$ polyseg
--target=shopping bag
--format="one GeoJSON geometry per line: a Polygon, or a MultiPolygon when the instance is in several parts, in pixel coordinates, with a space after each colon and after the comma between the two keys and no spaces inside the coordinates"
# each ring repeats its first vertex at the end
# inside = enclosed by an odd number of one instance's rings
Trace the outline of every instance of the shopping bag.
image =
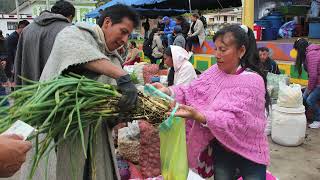
{"type": "MultiPolygon", "coordinates": [[[[174,115],[177,110],[179,106],[179,103],[177,103],[171,114],[166,120],[161,123],[159,127],[160,137],[160,149],[161,169],[161,173],[164,180],[187,180],[189,170],[188,165],[186,144],[186,140],[185,119],[178,117],[174,117],[174,115]]],[[[154,86],[147,84],[144,89],[144,92],[151,95],[160,97],[168,100],[172,102],[173,100],[171,97],[165,94],[158,90],[154,86]]]]}
{"type": "Polygon", "coordinates": [[[282,82],[280,82],[279,85],[279,92],[278,97],[277,104],[282,107],[293,108],[297,108],[303,105],[303,98],[301,88],[302,87],[298,84],[290,84],[289,86],[285,84],[282,82]]]}
{"type": "Polygon", "coordinates": [[[187,157],[186,142],[185,123],[185,119],[174,117],[170,119],[171,123],[170,124],[170,129],[166,124],[165,128],[160,128],[160,146],[161,168],[161,172],[164,180],[183,180],[187,179],[188,175],[188,170],[189,172],[187,157]]]}

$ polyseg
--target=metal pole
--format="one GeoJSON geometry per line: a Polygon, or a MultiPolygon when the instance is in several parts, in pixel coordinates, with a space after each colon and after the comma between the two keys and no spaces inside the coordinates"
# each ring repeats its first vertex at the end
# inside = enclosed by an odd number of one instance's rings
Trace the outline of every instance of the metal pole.
{"type": "Polygon", "coordinates": [[[46,10],[50,10],[50,4],[49,0],[46,0],[46,10]]]}
{"type": "Polygon", "coordinates": [[[191,0],[189,0],[189,9],[190,13],[192,13],[191,0]]]}
{"type": "Polygon", "coordinates": [[[18,0],[15,0],[16,7],[16,11],[18,23],[20,20],[19,7],[19,5],[18,0]]]}

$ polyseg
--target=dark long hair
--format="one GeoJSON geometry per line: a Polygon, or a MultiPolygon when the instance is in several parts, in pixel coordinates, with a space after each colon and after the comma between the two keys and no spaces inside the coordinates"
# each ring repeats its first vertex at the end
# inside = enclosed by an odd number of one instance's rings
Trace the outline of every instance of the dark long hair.
{"type": "Polygon", "coordinates": [[[159,30],[159,28],[156,28],[152,29],[149,35],[149,39],[152,43],[154,36],[154,34],[158,32],[159,30]]]}
{"type": "Polygon", "coordinates": [[[232,34],[234,38],[234,42],[237,46],[237,48],[241,48],[243,45],[246,49],[246,51],[244,55],[240,60],[240,64],[244,69],[248,68],[260,75],[263,78],[265,86],[265,107],[267,112],[269,113],[269,110],[271,103],[270,97],[267,90],[267,80],[266,75],[267,75],[263,70],[263,66],[260,60],[259,59],[257,47],[256,42],[253,31],[249,28],[247,34],[246,31],[238,25],[231,25],[223,28],[216,33],[213,39],[214,42],[218,37],[222,37],[228,33],[232,33],[232,34]]]}
{"type": "Polygon", "coordinates": [[[295,67],[298,71],[299,77],[301,77],[302,71],[302,64],[307,72],[306,51],[307,47],[309,46],[309,42],[305,39],[302,38],[295,41],[293,47],[296,51],[297,49],[297,55],[296,60],[295,67]]]}

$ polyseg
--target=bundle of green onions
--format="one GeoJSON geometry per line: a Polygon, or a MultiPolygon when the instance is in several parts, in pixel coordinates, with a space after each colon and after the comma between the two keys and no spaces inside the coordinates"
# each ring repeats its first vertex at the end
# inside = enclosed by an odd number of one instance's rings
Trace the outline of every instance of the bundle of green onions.
{"type": "MultiPolygon", "coordinates": [[[[41,158],[46,155],[49,151],[53,149],[50,145],[55,138],[55,145],[59,144],[67,138],[81,137],[83,152],[86,157],[86,146],[84,142],[84,128],[91,126],[97,126],[103,121],[119,119],[120,111],[118,104],[122,94],[116,90],[113,86],[95,81],[78,75],[73,74],[71,75],[61,76],[53,80],[42,82],[34,82],[30,85],[25,86],[13,92],[2,100],[1,104],[8,99],[13,99],[14,103],[11,107],[4,106],[0,107],[0,134],[7,129],[17,120],[21,120],[34,127],[38,130],[35,135],[30,138],[36,138],[36,153],[34,160],[33,167],[30,174],[31,179],[41,158]],[[38,135],[43,133],[46,134],[45,138],[39,142],[38,135]]],[[[136,108],[130,112],[126,113],[125,117],[131,120],[135,120],[144,119],[152,124],[157,125],[164,119],[165,112],[169,110],[169,102],[163,99],[147,96],[142,93],[138,93],[138,104],[136,108]]]]}

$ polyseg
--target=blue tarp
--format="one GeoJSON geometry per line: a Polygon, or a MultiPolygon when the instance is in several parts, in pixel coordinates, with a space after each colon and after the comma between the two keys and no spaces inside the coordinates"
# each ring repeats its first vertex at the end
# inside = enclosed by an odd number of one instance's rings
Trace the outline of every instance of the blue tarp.
{"type": "MultiPolygon", "coordinates": [[[[86,18],[95,18],[99,16],[99,11],[100,9],[103,10],[108,7],[112,6],[116,4],[123,4],[129,6],[136,5],[141,6],[145,5],[149,5],[162,2],[167,0],[113,0],[99,7],[85,15],[86,18]]],[[[137,10],[146,11],[150,10],[151,9],[147,9],[137,8],[137,10]]],[[[168,9],[167,11],[169,11],[168,9]]]]}

